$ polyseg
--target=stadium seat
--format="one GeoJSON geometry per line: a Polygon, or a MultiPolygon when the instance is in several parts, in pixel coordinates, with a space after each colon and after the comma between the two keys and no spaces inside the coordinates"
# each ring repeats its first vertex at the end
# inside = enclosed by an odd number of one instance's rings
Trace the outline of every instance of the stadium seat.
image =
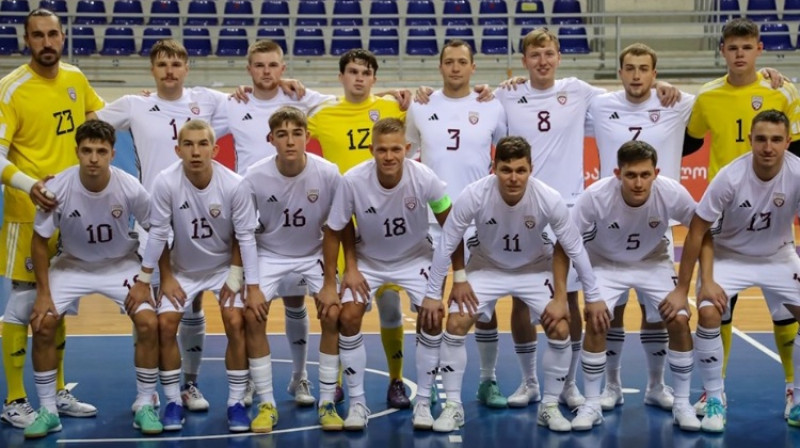
{"type": "Polygon", "coordinates": [[[262,3],[261,8],[259,23],[260,26],[274,27],[275,26],[289,26],[289,16],[290,14],[288,1],[282,0],[277,1],[273,0],[267,0],[262,3]]]}
{"type": "Polygon", "coordinates": [[[284,53],[284,54],[288,53],[288,49],[284,29],[282,28],[260,28],[257,33],[257,37],[259,40],[264,39],[269,39],[280,45],[284,53]]]}
{"type": "Polygon", "coordinates": [[[800,21],[800,0],[785,0],[784,4],[783,13],[783,22],[800,21]]]}
{"type": "Polygon", "coordinates": [[[431,0],[408,0],[407,5],[407,11],[406,26],[419,26],[423,27],[436,26],[437,22],[434,4],[431,0]]]}
{"type": "Polygon", "coordinates": [[[358,48],[363,48],[363,42],[362,42],[359,29],[355,28],[338,28],[333,30],[333,36],[331,42],[330,55],[338,56],[346,52],[351,49],[358,48]]]}
{"type": "MultiPolygon", "coordinates": [[[[77,55],[90,55],[97,52],[97,46],[95,38],[94,30],[92,27],[74,26],[71,31],[72,35],[72,54],[77,55]]],[[[69,45],[69,35],[65,42],[65,50],[69,45]]]]}
{"type": "Polygon", "coordinates": [[[61,20],[62,24],[66,24],[68,19],[67,16],[68,12],[66,0],[41,0],[39,3],[39,8],[47,9],[54,12],[59,15],[61,20]]]}
{"type": "Polygon", "coordinates": [[[583,24],[583,20],[581,16],[581,8],[578,0],[555,0],[553,4],[553,16],[550,22],[555,25],[583,24]]]}
{"type": "Polygon", "coordinates": [[[368,50],[377,55],[399,55],[399,40],[397,28],[371,28],[368,50]]]}
{"type": "Polygon", "coordinates": [[[246,28],[222,28],[219,33],[219,37],[217,45],[216,56],[243,56],[247,55],[248,43],[246,28]]]}
{"type": "Polygon", "coordinates": [[[356,0],[335,0],[333,10],[332,25],[342,27],[355,27],[363,25],[362,13],[360,1],[356,0]]]}
{"type": "Polygon", "coordinates": [[[591,52],[588,41],[585,27],[581,26],[571,27],[563,26],[559,28],[558,33],[561,54],[585,54],[591,52]]]}
{"type": "Polygon", "coordinates": [[[370,4],[369,18],[368,25],[376,27],[395,27],[399,26],[399,12],[396,0],[373,0],[370,4]]]}
{"type": "Polygon", "coordinates": [[[143,8],[140,0],[116,0],[114,3],[111,24],[114,25],[143,25],[144,23],[143,8]]]}
{"type": "Polygon", "coordinates": [[[129,27],[108,27],[105,31],[105,35],[102,47],[100,51],[100,55],[111,56],[127,56],[136,53],[133,29],[129,27]]]}
{"type": "Polygon", "coordinates": [[[475,53],[476,49],[474,37],[473,33],[472,28],[466,27],[448,27],[445,32],[445,38],[444,42],[446,43],[454,39],[460,39],[466,42],[472,48],[472,52],[475,53]]]}
{"type": "MultiPolygon", "coordinates": [[[[738,0],[718,0],[718,4],[717,9],[720,13],[719,18],[719,22],[723,23],[727,22],[730,18],[737,18],[741,16],[740,11],[740,6],[738,0]]],[[[711,21],[715,21],[717,17],[713,17],[711,21]]]]}
{"type": "Polygon", "coordinates": [[[408,31],[408,38],[406,41],[406,53],[410,55],[435,55],[439,53],[435,30],[432,28],[410,28],[408,31]]]}
{"type": "Polygon", "coordinates": [[[209,30],[205,28],[189,27],[191,28],[184,28],[183,33],[184,38],[183,42],[189,56],[197,56],[199,57],[211,55],[211,42],[209,30]]]}
{"type": "Polygon", "coordinates": [[[13,23],[22,24],[26,16],[30,10],[28,0],[3,0],[0,3],[0,23],[13,23]]]}
{"type": "Polygon", "coordinates": [[[224,7],[222,26],[253,26],[255,22],[251,1],[247,0],[227,0],[224,7]]]}
{"type": "Polygon", "coordinates": [[[21,52],[18,39],[16,27],[12,25],[6,25],[4,26],[0,26],[0,55],[8,55],[21,52]]]}
{"type": "Polygon", "coordinates": [[[519,0],[516,5],[514,22],[516,25],[531,26],[546,26],[545,12],[543,2],[540,0],[519,0]]]}
{"type": "Polygon", "coordinates": [[[296,31],[296,37],[294,41],[294,45],[293,54],[297,56],[321,56],[325,54],[325,43],[323,37],[323,31],[319,28],[298,28],[296,31]]]}
{"type": "Polygon", "coordinates": [[[141,48],[140,55],[145,56],[149,56],[150,50],[154,44],[160,40],[167,39],[172,37],[172,33],[170,28],[162,27],[146,27],[143,32],[142,46],[141,48]]]}
{"type": "Polygon", "coordinates": [[[779,20],[778,14],[776,13],[777,7],[775,0],[748,0],[747,5],[747,18],[757,22],[766,21],[775,22],[779,20]],[[762,12],[760,14],[754,12],[762,12]]]}
{"type": "Polygon", "coordinates": [[[506,3],[504,0],[481,0],[479,4],[478,21],[478,25],[484,25],[507,26],[508,22],[507,17],[508,11],[506,3]]]}
{"type": "Polygon", "coordinates": [[[781,23],[761,23],[760,28],[761,40],[766,51],[793,51],[794,49],[792,44],[788,25],[781,23]]]}
{"type": "Polygon", "coordinates": [[[324,1],[318,0],[304,0],[298,2],[297,19],[295,24],[299,27],[318,27],[327,25],[326,11],[324,1]]]}
{"type": "Polygon", "coordinates": [[[180,14],[178,0],[156,0],[151,4],[150,15],[148,25],[155,26],[179,26],[179,16],[180,14]]]}
{"type": "Polygon", "coordinates": [[[481,53],[491,55],[508,54],[509,45],[508,44],[508,27],[485,27],[483,30],[481,44],[481,53]]]}
{"type": "Polygon", "coordinates": [[[77,2],[76,15],[74,23],[80,25],[99,25],[107,23],[106,11],[104,2],[101,0],[81,0],[77,2]]]}
{"type": "Polygon", "coordinates": [[[193,27],[204,26],[215,26],[218,24],[216,4],[215,0],[190,0],[188,7],[187,17],[185,25],[193,27]]]}
{"type": "Polygon", "coordinates": [[[473,24],[472,14],[470,2],[466,0],[445,0],[444,3],[442,18],[442,25],[447,26],[455,26],[459,27],[464,26],[472,26],[473,24]]]}

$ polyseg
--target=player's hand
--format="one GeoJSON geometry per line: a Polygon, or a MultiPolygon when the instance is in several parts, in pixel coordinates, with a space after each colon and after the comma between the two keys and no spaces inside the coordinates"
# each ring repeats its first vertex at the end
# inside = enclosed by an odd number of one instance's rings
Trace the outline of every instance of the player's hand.
{"type": "Polygon", "coordinates": [[[30,318],[30,322],[33,332],[37,332],[40,330],[43,319],[50,313],[56,320],[59,316],[57,310],[53,302],[50,294],[37,294],[30,318]]]}
{"type": "Polygon", "coordinates": [[[350,289],[353,295],[355,303],[369,304],[370,290],[370,286],[360,271],[356,268],[348,268],[350,269],[345,269],[340,288],[340,297],[343,296],[345,290],[350,289]]]}
{"type": "Polygon", "coordinates": [[[161,275],[160,296],[159,301],[166,297],[172,304],[177,311],[183,311],[187,297],[185,292],[176,278],[172,275],[166,275],[163,271],[161,275]]]}
{"type": "Polygon", "coordinates": [[[601,301],[586,303],[584,311],[587,322],[591,322],[595,331],[607,332],[610,327],[611,319],[611,315],[605,302],[601,300],[601,301]]]}
{"type": "Polygon", "coordinates": [[[389,92],[396,99],[399,104],[401,111],[407,111],[410,105],[413,98],[410,89],[396,89],[389,92]]]}
{"type": "Polygon", "coordinates": [[[665,107],[672,107],[680,100],[681,94],[680,90],[676,87],[666,82],[658,81],[655,85],[657,96],[660,101],[661,105],[665,107]]]}
{"type": "Polygon", "coordinates": [[[254,314],[259,322],[266,322],[269,311],[269,302],[267,302],[265,297],[258,284],[254,285],[247,285],[246,290],[246,301],[245,303],[246,309],[250,309],[254,314]]]}
{"type": "Polygon", "coordinates": [[[150,284],[137,281],[136,280],[130,289],[124,303],[126,313],[132,317],[138,309],[142,303],[149,303],[154,310],[158,310],[156,304],[152,296],[150,284]]]}
{"type": "Polygon", "coordinates": [[[525,84],[529,79],[519,76],[515,76],[500,83],[499,87],[508,90],[516,90],[519,84],[525,84]]]}
{"type": "Polygon", "coordinates": [[[420,104],[428,104],[430,95],[434,92],[434,89],[430,87],[426,86],[420,86],[416,91],[414,98],[414,101],[420,104]]]}
{"type": "Polygon", "coordinates": [[[558,300],[551,299],[544,309],[540,318],[540,322],[545,330],[545,331],[550,332],[554,331],[561,320],[565,320],[569,321],[570,317],[568,304],[566,294],[558,300]]]}
{"type": "Polygon", "coordinates": [[[477,312],[478,308],[479,302],[471,287],[470,283],[468,282],[454,282],[452,286],[448,303],[457,303],[459,307],[459,315],[464,316],[465,312],[472,316],[477,312]]]}
{"type": "Polygon", "coordinates": [[[55,176],[49,175],[43,179],[36,182],[29,193],[31,199],[37,210],[45,212],[50,212],[56,207],[57,203],[55,199],[55,195],[45,187],[46,182],[53,178],[55,176]]]}
{"type": "Polygon", "coordinates": [[[444,307],[442,301],[426,297],[425,297],[419,309],[419,317],[422,327],[427,329],[434,328],[438,328],[444,316],[444,307]]]}
{"type": "Polygon", "coordinates": [[[697,297],[698,306],[703,301],[710,301],[721,315],[726,312],[728,304],[728,299],[723,289],[714,281],[708,282],[701,282],[697,297]]]}
{"type": "Polygon", "coordinates": [[[234,292],[227,283],[224,283],[219,293],[219,304],[220,308],[233,308],[235,304],[235,298],[238,292],[234,292]]]}
{"type": "Polygon", "coordinates": [[[249,103],[249,94],[253,93],[253,87],[248,85],[239,85],[231,95],[230,93],[229,99],[233,99],[240,103],[249,103]]]}
{"type": "Polygon", "coordinates": [[[284,78],[279,82],[279,86],[285,94],[297,100],[302,99],[306,92],[305,86],[299,80],[293,79],[284,78]]]}
{"type": "Polygon", "coordinates": [[[769,67],[765,67],[760,70],[759,71],[765,79],[769,79],[772,89],[777,89],[782,87],[784,83],[790,81],[785,77],[777,70],[769,67]]]}
{"type": "Polygon", "coordinates": [[[491,87],[487,84],[479,84],[474,87],[474,91],[478,94],[478,99],[477,97],[478,102],[488,102],[494,99],[494,95],[491,87]]]}
{"type": "Polygon", "coordinates": [[[335,284],[324,284],[316,298],[316,304],[318,313],[317,318],[320,319],[326,318],[330,309],[334,307],[341,307],[340,297],[335,284]]]}
{"type": "Polygon", "coordinates": [[[688,297],[686,291],[680,290],[676,288],[668,294],[662,302],[658,305],[659,312],[663,320],[667,323],[671,322],[676,317],[678,312],[688,308],[688,297]]]}
{"type": "Polygon", "coordinates": [[[143,89],[140,91],[140,95],[144,97],[150,97],[152,93],[149,89],[143,89]]]}

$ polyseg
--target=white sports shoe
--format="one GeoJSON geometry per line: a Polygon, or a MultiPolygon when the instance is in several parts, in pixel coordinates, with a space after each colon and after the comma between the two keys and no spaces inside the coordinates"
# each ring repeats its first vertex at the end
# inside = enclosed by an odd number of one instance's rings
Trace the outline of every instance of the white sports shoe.
{"type": "Polygon", "coordinates": [[[701,427],[701,422],[696,416],[694,409],[690,404],[687,403],[683,404],[674,404],[672,409],[673,419],[673,424],[678,425],[681,430],[688,431],[699,431],[701,427]]]}
{"type": "Polygon", "coordinates": [[[350,405],[348,415],[344,422],[344,429],[356,431],[364,430],[368,423],[368,418],[371,412],[365,405],[359,402],[350,405]]]}
{"type": "Polygon", "coordinates": [[[530,383],[526,381],[523,381],[514,393],[508,397],[507,402],[509,407],[527,407],[530,403],[534,403],[540,401],[541,397],[538,383],[530,383]]]}
{"type": "MultiPolygon", "coordinates": [[[[696,415],[700,417],[705,416],[705,410],[707,398],[706,392],[703,392],[696,403],[693,405],[696,415]]],[[[723,407],[727,407],[727,400],[726,395],[723,391],[722,397],[722,401],[723,407]]]]}
{"type": "Polygon", "coordinates": [[[603,421],[601,409],[595,405],[587,404],[583,404],[578,408],[576,417],[571,421],[571,427],[573,431],[586,431],[590,430],[595,426],[600,425],[603,421]]]}
{"type": "Polygon", "coordinates": [[[708,432],[723,432],[726,424],[726,410],[723,404],[719,399],[712,398],[707,400],[706,404],[705,415],[701,422],[701,430],[708,432]]]}
{"type": "Polygon", "coordinates": [[[56,404],[59,415],[64,415],[74,417],[94,417],[97,413],[97,408],[90,404],[81,401],[71,394],[68,390],[65,389],[58,392],[56,396],[56,404]]]}
{"type": "Polygon", "coordinates": [[[673,405],[674,400],[673,391],[671,387],[661,384],[652,389],[647,389],[645,393],[644,403],[647,405],[656,406],[666,410],[671,410],[673,405]]]}
{"type": "Polygon", "coordinates": [[[442,412],[432,425],[432,429],[437,432],[452,432],[464,425],[464,413],[462,405],[451,401],[447,401],[442,412]]]}
{"type": "Polygon", "coordinates": [[[207,411],[209,408],[209,403],[204,397],[202,393],[194,382],[189,382],[183,386],[181,393],[181,397],[184,408],[190,411],[195,412],[207,411]]]}
{"type": "Polygon", "coordinates": [[[607,383],[600,398],[600,402],[602,411],[612,411],[616,406],[624,404],[624,397],[620,385],[607,383]]]}
{"type": "MultiPolygon", "coordinates": [[[[156,392],[152,395],[150,404],[155,408],[153,409],[158,409],[160,406],[160,398],[158,392],[156,392]]],[[[136,401],[134,401],[134,402],[131,406],[131,410],[133,414],[136,414],[138,408],[136,405],[136,401]]]]}
{"type": "Polygon", "coordinates": [[[30,404],[26,397],[9,403],[5,403],[0,414],[0,420],[11,425],[16,428],[24,429],[36,420],[37,414],[30,404]]]}
{"type": "Polygon", "coordinates": [[[568,408],[572,410],[576,409],[585,403],[585,399],[578,388],[575,381],[570,381],[566,383],[558,399],[559,403],[567,405],[568,408]]]}
{"type": "Polygon", "coordinates": [[[537,425],[544,426],[553,431],[562,432],[566,432],[571,431],[572,427],[570,421],[565,418],[561,413],[558,406],[558,403],[553,402],[549,403],[540,403],[537,415],[537,425]]]}
{"type": "Polygon", "coordinates": [[[431,430],[434,424],[434,420],[430,411],[430,402],[426,400],[417,400],[413,409],[412,422],[414,430],[431,430]]]}
{"type": "Polygon", "coordinates": [[[312,406],[316,401],[315,397],[311,393],[312,384],[307,379],[303,378],[296,381],[292,380],[287,387],[287,391],[289,394],[294,396],[295,403],[300,406],[312,406]]]}
{"type": "Polygon", "coordinates": [[[244,407],[248,407],[252,405],[255,391],[255,385],[252,379],[249,379],[247,383],[243,400],[244,407]]]}

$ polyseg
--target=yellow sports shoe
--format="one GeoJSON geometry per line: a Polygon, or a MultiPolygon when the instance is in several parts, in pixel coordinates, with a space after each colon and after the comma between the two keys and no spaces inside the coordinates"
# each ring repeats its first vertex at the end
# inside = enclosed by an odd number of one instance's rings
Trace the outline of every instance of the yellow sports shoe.
{"type": "Polygon", "coordinates": [[[334,403],[325,401],[319,408],[319,421],[323,431],[339,431],[343,430],[344,422],[337,412],[334,403]]]}
{"type": "Polygon", "coordinates": [[[270,433],[278,421],[278,411],[272,403],[261,403],[259,406],[259,410],[258,414],[251,422],[251,431],[255,433],[270,433]]]}

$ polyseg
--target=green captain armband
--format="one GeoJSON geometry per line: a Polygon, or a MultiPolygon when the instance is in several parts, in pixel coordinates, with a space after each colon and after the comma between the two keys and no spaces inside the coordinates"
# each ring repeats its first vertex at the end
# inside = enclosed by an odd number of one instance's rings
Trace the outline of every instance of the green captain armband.
{"type": "Polygon", "coordinates": [[[434,201],[429,201],[429,205],[435,214],[441,213],[451,206],[451,201],[448,195],[445,194],[441,199],[434,201]]]}

